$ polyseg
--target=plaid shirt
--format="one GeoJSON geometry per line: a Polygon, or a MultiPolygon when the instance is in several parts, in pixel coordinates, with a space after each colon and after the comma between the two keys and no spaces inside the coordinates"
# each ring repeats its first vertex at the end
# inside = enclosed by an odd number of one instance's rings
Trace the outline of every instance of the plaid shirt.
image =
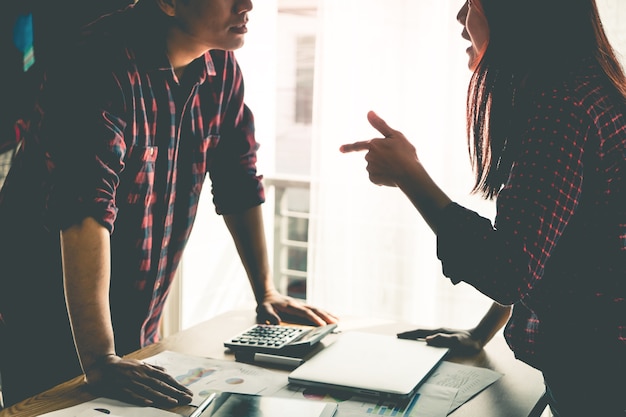
{"type": "Polygon", "coordinates": [[[0,201],[5,204],[16,195],[12,191],[36,182],[45,227],[53,232],[76,223],[88,216],[95,218],[111,232],[112,269],[111,282],[111,309],[118,353],[122,354],[157,341],[159,320],[166,297],[193,224],[206,173],[210,175],[214,204],[219,215],[240,212],[264,202],[261,177],[257,175],[253,116],[243,101],[244,90],[242,76],[232,52],[212,51],[190,63],[179,83],[164,52],[164,19],[150,2],[141,2],[122,11],[103,17],[87,28],[80,46],[68,58],[74,69],[50,70],[43,88],[36,118],[31,123],[31,128],[0,201]]]}
{"type": "Polygon", "coordinates": [[[521,151],[514,163],[507,182],[498,195],[495,226],[487,219],[454,203],[445,208],[438,223],[438,254],[445,274],[455,283],[465,281],[496,301],[506,305],[514,304],[513,314],[505,332],[507,340],[517,357],[541,369],[571,349],[581,346],[580,339],[593,340],[596,346],[586,346],[610,355],[610,346],[626,355],[626,305],[626,120],[623,114],[625,108],[596,66],[592,66],[563,81],[561,85],[537,95],[532,105],[535,114],[528,120],[521,141],[521,151]]]}

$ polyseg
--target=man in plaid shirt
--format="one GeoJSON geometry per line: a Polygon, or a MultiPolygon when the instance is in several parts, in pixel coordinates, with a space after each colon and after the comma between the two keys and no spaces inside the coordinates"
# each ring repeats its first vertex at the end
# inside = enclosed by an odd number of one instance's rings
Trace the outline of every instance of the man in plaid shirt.
{"type": "Polygon", "coordinates": [[[232,51],[243,45],[251,0],[143,0],[122,10],[102,17],[86,27],[79,41],[48,70],[36,109],[0,197],[0,253],[3,270],[0,280],[0,370],[8,405],[84,372],[88,385],[102,389],[102,394],[141,404],[177,405],[190,402],[191,392],[157,367],[120,357],[127,353],[157,341],[162,309],[193,224],[206,173],[210,176],[214,205],[230,230],[256,297],[258,320],[279,323],[281,313],[299,317],[318,325],[337,321],[334,315],[276,292],[270,273],[260,206],[264,201],[263,187],[256,169],[256,144],[252,114],[244,103],[243,78],[232,51]]]}

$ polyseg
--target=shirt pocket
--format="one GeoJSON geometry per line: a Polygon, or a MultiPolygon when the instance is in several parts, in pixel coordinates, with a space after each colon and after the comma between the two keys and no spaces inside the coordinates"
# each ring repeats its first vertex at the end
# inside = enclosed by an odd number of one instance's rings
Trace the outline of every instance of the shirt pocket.
{"type": "Polygon", "coordinates": [[[153,203],[156,199],[154,187],[156,161],[159,149],[155,146],[149,146],[147,147],[133,147],[126,159],[126,164],[125,169],[127,172],[126,181],[132,181],[128,186],[126,201],[129,204],[143,204],[147,206],[153,203]]]}

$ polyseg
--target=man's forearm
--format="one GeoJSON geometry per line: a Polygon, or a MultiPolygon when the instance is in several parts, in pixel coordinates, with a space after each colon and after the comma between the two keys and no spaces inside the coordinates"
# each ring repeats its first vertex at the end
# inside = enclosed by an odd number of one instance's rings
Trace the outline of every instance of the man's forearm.
{"type": "Polygon", "coordinates": [[[261,206],[256,206],[244,212],[237,214],[224,215],[225,222],[234,240],[236,247],[249,279],[257,302],[262,301],[265,294],[275,289],[270,272],[261,206]]]}
{"type": "Polygon", "coordinates": [[[86,218],[79,224],[71,227],[61,232],[61,243],[66,301],[77,351],[84,371],[90,369],[97,360],[102,357],[115,354],[114,338],[110,314],[109,295],[110,273],[110,236],[108,230],[92,218],[86,218]]]}

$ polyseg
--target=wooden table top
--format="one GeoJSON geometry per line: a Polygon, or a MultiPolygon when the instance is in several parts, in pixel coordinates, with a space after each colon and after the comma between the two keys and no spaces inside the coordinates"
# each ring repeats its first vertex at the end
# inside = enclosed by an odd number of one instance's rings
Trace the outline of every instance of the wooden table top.
{"type": "MultiPolygon", "coordinates": [[[[451,417],[527,417],[535,404],[544,392],[543,379],[538,371],[515,359],[500,333],[479,353],[469,356],[454,356],[446,357],[447,361],[492,369],[503,374],[501,378],[464,404],[452,413],[451,417]]],[[[238,310],[226,313],[170,336],[160,342],[137,351],[127,356],[136,359],[144,359],[167,350],[193,355],[225,360],[234,360],[234,355],[223,347],[224,341],[254,324],[254,310],[238,310]]],[[[16,416],[29,417],[72,406],[94,399],[86,389],[82,377],[78,377],[0,411],[0,417],[16,416]]],[[[339,326],[343,331],[348,330],[368,331],[386,334],[395,334],[399,332],[414,329],[417,325],[384,320],[356,319],[347,318],[340,321],[339,326]]],[[[189,406],[171,408],[167,410],[188,416],[195,408],[189,406]]],[[[335,335],[330,335],[321,343],[330,343],[335,335]]]]}

